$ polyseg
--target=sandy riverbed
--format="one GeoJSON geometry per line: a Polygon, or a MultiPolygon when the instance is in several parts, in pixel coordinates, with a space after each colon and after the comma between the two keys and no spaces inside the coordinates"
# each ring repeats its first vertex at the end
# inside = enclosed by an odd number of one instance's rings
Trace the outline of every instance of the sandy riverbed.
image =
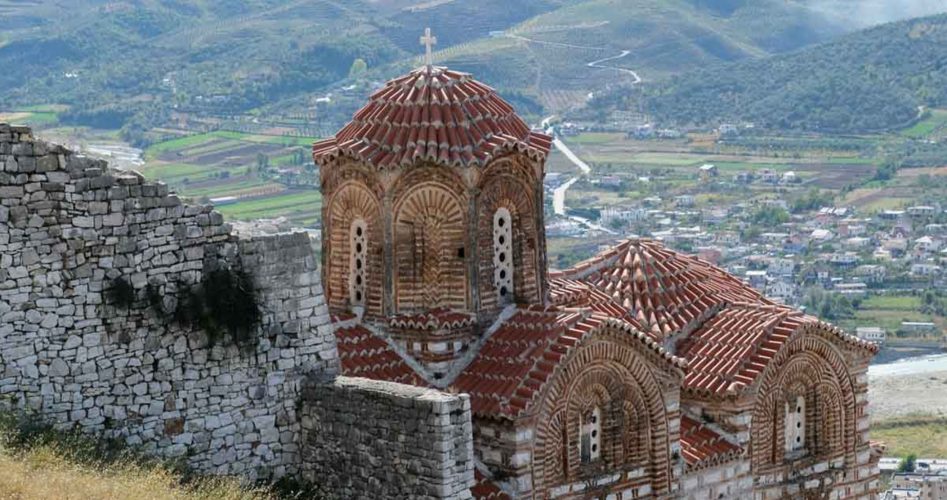
{"type": "Polygon", "coordinates": [[[869,376],[869,411],[873,421],[919,413],[947,415],[947,370],[907,375],[899,374],[876,376],[869,376]]]}

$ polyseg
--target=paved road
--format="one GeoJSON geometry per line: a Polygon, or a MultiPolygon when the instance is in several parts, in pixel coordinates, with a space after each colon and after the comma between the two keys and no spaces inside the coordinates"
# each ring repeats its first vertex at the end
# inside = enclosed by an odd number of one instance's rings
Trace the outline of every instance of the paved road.
{"type": "MultiPolygon", "coordinates": [[[[556,215],[568,218],[592,230],[614,235],[618,233],[582,217],[566,215],[565,196],[567,191],[573,184],[579,180],[579,176],[571,178],[557,188],[553,192],[553,208],[556,215]]],[[[553,117],[551,116],[544,119],[541,123],[546,132],[554,137],[553,143],[554,147],[566,156],[571,162],[577,166],[583,175],[587,175],[591,173],[591,167],[577,156],[567,145],[554,135],[554,129],[548,125],[553,117]]]]}
{"type": "Polygon", "coordinates": [[[587,67],[591,67],[607,69],[611,69],[631,75],[633,79],[632,85],[636,85],[642,81],[638,74],[633,70],[616,66],[609,66],[600,64],[605,62],[620,59],[630,54],[630,50],[623,50],[619,55],[601,59],[587,63],[587,67]]]}

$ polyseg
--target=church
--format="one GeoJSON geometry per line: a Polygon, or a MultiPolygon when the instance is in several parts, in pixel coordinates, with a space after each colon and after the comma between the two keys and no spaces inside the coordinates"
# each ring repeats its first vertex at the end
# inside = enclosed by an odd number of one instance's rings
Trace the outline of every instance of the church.
{"type": "Polygon", "coordinates": [[[321,172],[323,285],[335,328],[342,375],[403,383],[470,395],[476,469],[475,498],[709,498],[877,498],[881,445],[869,441],[867,367],[877,348],[819,319],[770,300],[721,269],[647,239],[628,239],[567,270],[548,270],[544,226],[543,177],[553,138],[531,129],[493,89],[467,74],[428,64],[386,83],[334,137],[313,144],[313,157],[321,172]]]}

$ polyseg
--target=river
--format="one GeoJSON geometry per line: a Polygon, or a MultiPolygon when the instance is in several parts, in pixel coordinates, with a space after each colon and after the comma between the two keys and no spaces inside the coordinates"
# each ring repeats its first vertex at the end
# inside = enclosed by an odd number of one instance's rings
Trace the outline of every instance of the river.
{"type": "Polygon", "coordinates": [[[921,356],[902,359],[894,362],[882,364],[870,365],[868,371],[869,377],[873,378],[878,377],[913,375],[943,371],[947,371],[947,354],[931,354],[921,356]]]}

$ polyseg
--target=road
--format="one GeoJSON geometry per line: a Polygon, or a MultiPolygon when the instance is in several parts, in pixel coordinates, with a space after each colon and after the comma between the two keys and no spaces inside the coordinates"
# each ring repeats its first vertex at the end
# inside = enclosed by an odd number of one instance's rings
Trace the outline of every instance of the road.
{"type": "MultiPolygon", "coordinates": [[[[579,180],[579,176],[571,178],[557,188],[553,190],[553,208],[555,214],[572,220],[582,225],[591,230],[598,231],[613,235],[617,234],[616,232],[582,217],[570,215],[566,214],[565,198],[567,190],[576,182],[579,180]]],[[[553,117],[553,115],[542,120],[541,125],[548,135],[553,136],[553,145],[580,170],[583,175],[587,175],[591,173],[591,167],[577,156],[565,143],[555,136],[555,130],[548,125],[553,117]]]]}
{"type": "Polygon", "coordinates": [[[633,70],[616,66],[608,66],[600,64],[605,62],[619,59],[624,57],[631,53],[629,50],[623,50],[619,55],[601,59],[587,63],[588,67],[608,69],[612,69],[632,76],[633,80],[631,85],[636,85],[642,81],[639,75],[633,70]]]}
{"type": "MultiPolygon", "coordinates": [[[[579,180],[580,175],[569,179],[553,191],[553,208],[556,215],[568,218],[592,230],[614,235],[616,232],[582,217],[567,215],[565,201],[566,194],[569,188],[579,180]]],[[[548,116],[541,121],[541,128],[553,137],[553,146],[566,156],[580,171],[582,175],[590,175],[591,167],[574,153],[562,140],[555,136],[555,132],[550,123],[554,116],[548,116]]],[[[611,69],[630,76],[634,80],[630,83],[635,86],[642,81],[640,77],[635,71],[625,68],[603,64],[612,61],[620,59],[632,53],[628,50],[623,50],[617,55],[598,59],[587,63],[588,67],[604,69],[611,69]]],[[[603,47],[593,47],[531,39],[517,34],[509,33],[505,36],[527,42],[561,47],[602,51],[607,50],[603,47]]]]}

